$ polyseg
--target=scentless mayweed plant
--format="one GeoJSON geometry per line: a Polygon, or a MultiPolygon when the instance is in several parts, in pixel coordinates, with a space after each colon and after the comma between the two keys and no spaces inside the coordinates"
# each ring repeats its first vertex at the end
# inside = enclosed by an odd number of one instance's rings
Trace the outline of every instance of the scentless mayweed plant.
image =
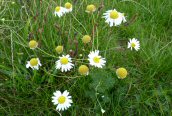
{"type": "Polygon", "coordinates": [[[76,116],[96,116],[103,115],[107,116],[126,115],[172,115],[172,83],[171,79],[172,71],[172,60],[170,60],[172,56],[172,38],[172,14],[172,1],[168,0],[138,0],[94,0],[96,1],[86,0],[10,0],[1,0],[0,3],[0,62],[1,60],[0,69],[0,115],[43,115],[76,116]]]}

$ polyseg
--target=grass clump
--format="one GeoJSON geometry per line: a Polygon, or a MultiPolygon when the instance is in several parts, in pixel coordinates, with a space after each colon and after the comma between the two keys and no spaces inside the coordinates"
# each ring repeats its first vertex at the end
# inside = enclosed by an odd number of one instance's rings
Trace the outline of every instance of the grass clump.
{"type": "MultiPolygon", "coordinates": [[[[172,2],[169,0],[160,1],[149,0],[147,1],[143,0],[137,1],[136,0],[110,1],[72,0],[66,1],[42,0],[24,1],[0,0],[0,7],[0,70],[0,114],[5,115],[72,115],[144,115],[171,115],[172,103],[172,91],[171,87],[172,63],[171,58],[172,54],[171,27],[172,18],[171,13],[172,7],[172,2]],[[56,106],[53,105],[52,100],[53,93],[58,90],[61,91],[69,90],[68,91],[72,97],[72,106],[67,110],[63,112],[56,110],[56,106]],[[112,26],[110,21],[109,24],[105,23],[107,17],[102,18],[107,10],[114,9],[123,13],[116,15],[112,14],[115,21],[112,26]],[[140,45],[140,49],[131,51],[127,45],[131,38],[136,38],[140,45]],[[123,79],[118,79],[118,75],[116,75],[116,69],[123,67],[127,70],[127,77],[123,79]],[[32,68],[31,58],[39,58],[40,64],[36,61],[35,66],[40,66],[32,68]],[[125,15],[126,21],[122,20],[119,26],[115,19],[119,16],[124,17],[125,15]],[[25,68],[29,61],[31,68],[25,68]],[[84,35],[89,35],[89,38],[83,39],[84,35]],[[81,73],[81,66],[85,66],[81,73]],[[70,63],[67,68],[63,66],[70,63]],[[55,8],[59,5],[60,10],[55,8]],[[65,5],[69,10],[64,9],[65,5]],[[54,15],[56,9],[57,14],[54,15]],[[99,50],[98,55],[96,50],[99,50]]],[[[61,97],[60,103],[64,102],[65,98],[61,97]]],[[[131,42],[131,47],[136,47],[131,42]]]]}

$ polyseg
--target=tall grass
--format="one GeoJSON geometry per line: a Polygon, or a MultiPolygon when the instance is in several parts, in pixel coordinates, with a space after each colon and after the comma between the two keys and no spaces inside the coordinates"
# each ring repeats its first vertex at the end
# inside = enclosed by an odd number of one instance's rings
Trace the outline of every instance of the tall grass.
{"type": "MultiPolygon", "coordinates": [[[[172,0],[117,0],[99,0],[95,1],[89,0],[68,0],[73,4],[74,8],[73,12],[61,18],[53,17],[54,8],[59,4],[64,5],[67,0],[30,0],[16,0],[13,5],[11,0],[1,0],[0,3],[0,75],[0,114],[5,115],[58,115],[51,101],[52,96],[54,91],[59,90],[69,90],[72,96],[74,103],[70,109],[62,113],[62,115],[101,115],[100,107],[106,110],[105,115],[170,115],[172,114],[172,83],[171,79],[172,73],[172,26],[172,0]],[[64,45],[64,53],[71,53],[75,52],[74,58],[80,59],[80,53],[86,59],[90,50],[95,49],[99,49],[107,61],[106,68],[98,71],[94,69],[91,71],[90,76],[84,77],[78,75],[76,66],[73,72],[65,74],[55,69],[55,62],[59,56],[55,51],[56,45],[64,45]],[[110,28],[105,22],[101,15],[106,11],[114,8],[126,14],[127,18],[127,23],[119,27],[110,28]],[[26,62],[33,57],[39,57],[43,65],[37,72],[30,69],[26,69],[26,62]],[[133,37],[138,38],[141,43],[141,50],[137,52],[128,50],[126,46],[128,40],[133,37]],[[114,69],[119,67],[127,67],[129,74],[125,80],[120,80],[116,77],[114,69]],[[92,15],[86,13],[85,9],[88,4],[95,4],[99,10],[92,15]],[[39,48],[33,51],[28,48],[28,41],[35,38],[39,43],[39,48]],[[94,40],[92,44],[84,45],[81,40],[82,36],[87,34],[91,35],[94,40]],[[111,80],[104,79],[101,88],[95,89],[98,85],[97,81],[103,79],[98,77],[111,77],[111,80]]],[[[89,63],[78,60],[75,64],[79,65],[85,63],[89,63]]]]}

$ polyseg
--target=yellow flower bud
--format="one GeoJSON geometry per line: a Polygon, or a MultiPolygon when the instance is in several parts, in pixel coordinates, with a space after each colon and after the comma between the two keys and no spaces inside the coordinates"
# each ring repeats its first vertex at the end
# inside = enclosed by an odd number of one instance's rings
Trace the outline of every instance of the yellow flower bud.
{"type": "Polygon", "coordinates": [[[118,68],[116,71],[117,77],[118,75],[118,78],[122,79],[126,78],[126,77],[128,73],[126,69],[124,68],[118,68]]]}
{"type": "Polygon", "coordinates": [[[78,70],[78,72],[82,75],[88,75],[89,73],[89,68],[85,65],[81,65],[78,70]]]}
{"type": "Polygon", "coordinates": [[[91,4],[92,5],[87,5],[86,10],[86,12],[91,13],[95,12],[96,10],[96,9],[95,5],[91,4]]]}
{"type": "Polygon", "coordinates": [[[86,36],[83,36],[82,40],[84,44],[85,42],[85,44],[90,42],[91,41],[91,37],[89,35],[84,35],[86,36]]]}
{"type": "Polygon", "coordinates": [[[58,54],[62,53],[63,51],[63,46],[57,46],[55,49],[58,54]]]}
{"type": "Polygon", "coordinates": [[[37,41],[33,40],[32,39],[29,43],[29,45],[30,49],[34,49],[37,48],[38,44],[37,41]]]}

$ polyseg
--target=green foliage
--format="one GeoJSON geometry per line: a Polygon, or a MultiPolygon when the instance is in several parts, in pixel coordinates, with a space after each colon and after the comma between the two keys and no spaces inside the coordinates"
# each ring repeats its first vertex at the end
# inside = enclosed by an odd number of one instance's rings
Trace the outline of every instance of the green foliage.
{"type": "Polygon", "coordinates": [[[0,0],[0,115],[57,115],[55,108],[51,101],[52,96],[54,91],[59,90],[69,90],[74,102],[71,108],[64,112],[63,115],[71,115],[75,116],[90,115],[101,115],[100,107],[106,110],[105,115],[109,116],[120,115],[149,115],[154,116],[159,115],[170,116],[172,113],[172,84],[171,80],[172,72],[172,63],[171,59],[172,55],[172,17],[171,13],[172,9],[172,0],[93,0],[70,0],[68,1],[73,3],[74,9],[72,13],[60,18],[52,16],[56,5],[63,4],[68,0],[15,0],[15,4],[11,4],[12,0],[0,0]],[[76,51],[76,46],[78,43],[78,53],[74,58],[82,58],[86,59],[90,50],[95,49],[99,49],[102,56],[106,58],[106,68],[100,69],[91,69],[89,77],[78,76],[77,69],[79,65],[89,63],[81,60],[74,63],[77,65],[70,73],[62,73],[54,68],[56,59],[60,56],[53,51],[58,44],[65,46],[64,53],[66,54],[70,53],[70,50],[76,51]],[[124,12],[127,17],[127,23],[119,27],[114,27],[110,28],[101,17],[104,11],[115,8],[121,12],[124,12]],[[33,57],[39,57],[43,66],[39,71],[34,71],[30,69],[26,69],[26,62],[33,57]],[[127,49],[127,43],[128,39],[133,37],[138,38],[141,43],[141,50],[137,52],[127,49]],[[128,70],[129,74],[126,79],[121,80],[116,77],[115,72],[109,69],[117,67],[124,67],[128,70]],[[88,45],[84,45],[81,40],[82,36],[86,34],[94,36],[95,41],[93,42],[94,46],[88,45]],[[85,13],[85,9],[87,4],[94,4],[101,10],[96,12],[92,15],[85,13]],[[39,43],[39,48],[34,51],[29,49],[28,45],[29,39],[36,39],[39,43]],[[95,25],[98,30],[93,30],[95,25]],[[84,57],[79,57],[80,53],[84,57]]]}
{"type": "Polygon", "coordinates": [[[91,88],[89,89],[95,89],[97,92],[104,93],[108,90],[112,88],[114,86],[115,80],[112,76],[111,72],[107,72],[106,70],[100,70],[102,69],[98,70],[98,69],[93,71],[90,73],[90,77],[91,76],[93,80],[89,87],[91,88]]]}
{"type": "Polygon", "coordinates": [[[96,101],[97,97],[96,99],[97,94],[99,96],[103,96],[104,100],[103,98],[103,102],[109,102],[109,96],[108,98],[109,92],[114,86],[115,82],[115,78],[113,77],[111,72],[110,71],[102,70],[94,69],[96,70],[91,71],[90,76],[92,80],[89,84],[89,85],[88,89],[90,89],[86,91],[86,95],[90,97],[93,101],[96,101]]]}

